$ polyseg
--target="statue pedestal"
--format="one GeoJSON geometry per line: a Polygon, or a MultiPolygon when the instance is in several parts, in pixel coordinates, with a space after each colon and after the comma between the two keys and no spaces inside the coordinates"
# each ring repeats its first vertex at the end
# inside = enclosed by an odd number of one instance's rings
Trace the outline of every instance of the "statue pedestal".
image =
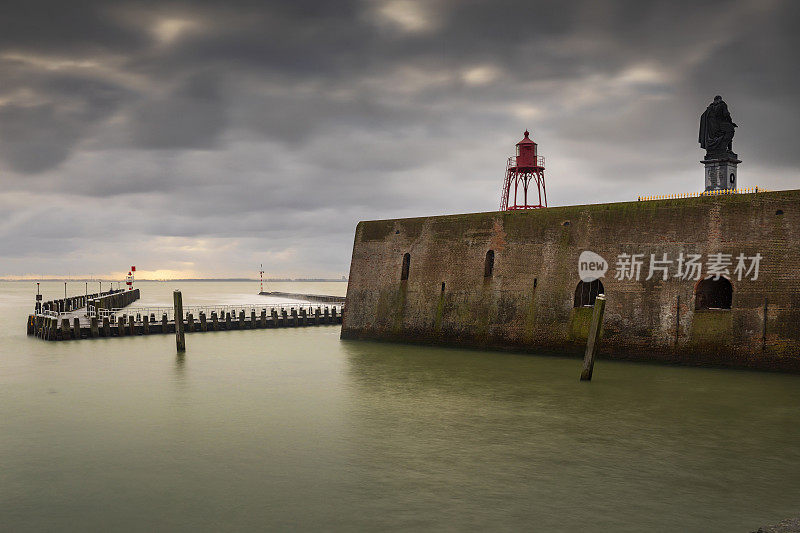
{"type": "Polygon", "coordinates": [[[737,165],[742,162],[735,153],[718,155],[707,154],[705,159],[701,162],[705,167],[705,191],[719,190],[724,189],[737,189],[737,165]]]}

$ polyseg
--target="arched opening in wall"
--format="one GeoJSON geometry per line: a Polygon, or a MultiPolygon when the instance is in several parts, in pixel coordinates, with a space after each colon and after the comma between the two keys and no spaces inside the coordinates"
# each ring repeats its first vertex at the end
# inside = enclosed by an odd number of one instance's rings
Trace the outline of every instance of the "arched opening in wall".
{"type": "Polygon", "coordinates": [[[410,264],[410,253],[405,253],[403,257],[402,267],[401,274],[401,280],[407,280],[409,276],[410,264]]]}
{"type": "Polygon", "coordinates": [[[604,288],[602,283],[599,279],[588,282],[580,281],[575,289],[574,300],[574,308],[593,306],[598,294],[604,294],[604,288]]]}
{"type": "Polygon", "coordinates": [[[732,299],[732,285],[728,279],[721,277],[715,280],[712,276],[709,278],[699,281],[695,287],[695,310],[710,309],[731,309],[732,299]]]}
{"type": "Polygon", "coordinates": [[[493,276],[494,262],[495,255],[493,250],[488,250],[485,257],[484,272],[484,277],[489,278],[493,276]]]}

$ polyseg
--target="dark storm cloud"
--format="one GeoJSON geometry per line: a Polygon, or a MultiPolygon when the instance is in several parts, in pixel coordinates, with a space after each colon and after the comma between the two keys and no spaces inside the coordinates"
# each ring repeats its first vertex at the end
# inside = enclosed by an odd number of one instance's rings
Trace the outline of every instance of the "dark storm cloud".
{"type": "Polygon", "coordinates": [[[797,95],[798,4],[790,1],[569,1],[565,2],[420,0],[377,0],[326,2],[289,0],[261,2],[13,2],[0,10],[0,167],[7,218],[0,226],[4,256],[0,276],[43,271],[41,247],[71,252],[63,270],[112,271],[129,260],[113,249],[124,233],[133,254],[149,264],[143,270],[173,269],[211,275],[243,275],[261,261],[277,274],[339,274],[347,271],[353,228],[359,219],[495,209],[504,161],[524,128],[530,127],[548,161],[548,192],[553,204],[627,200],[639,194],[695,191],[702,181],[696,140],[697,116],[716,93],[723,93],[740,127],[734,143],[743,159],[742,182],[775,188],[796,187],[795,127],[800,119],[797,95]]]}

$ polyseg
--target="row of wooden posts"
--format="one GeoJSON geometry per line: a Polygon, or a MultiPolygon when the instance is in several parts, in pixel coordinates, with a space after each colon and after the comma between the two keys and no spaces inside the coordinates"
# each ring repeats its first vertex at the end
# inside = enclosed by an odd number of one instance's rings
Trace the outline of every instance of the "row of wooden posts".
{"type": "Polygon", "coordinates": [[[110,311],[116,309],[120,309],[128,306],[140,299],[140,289],[126,290],[128,291],[121,290],[112,294],[98,297],[88,300],[87,314],[101,317],[103,310],[110,311]]]}
{"type": "MultiPolygon", "coordinates": [[[[110,304],[114,300],[118,300],[117,295],[126,293],[123,289],[119,289],[89,294],[63,298],[44,302],[38,301],[39,295],[37,297],[36,312],[64,313],[73,311],[87,306],[87,304],[97,300],[106,301],[110,304]]],[[[118,305],[115,307],[122,307],[122,305],[118,305]]],[[[109,309],[113,307],[105,307],[109,309]]]]}
{"type": "MultiPolygon", "coordinates": [[[[185,320],[168,320],[166,312],[162,315],[158,321],[154,315],[143,315],[139,321],[134,315],[90,317],[88,326],[82,326],[78,316],[71,319],[37,315],[30,315],[28,327],[29,333],[45,340],[75,340],[80,339],[137,335],[166,334],[180,331],[191,332],[199,332],[282,327],[301,327],[305,326],[341,323],[341,316],[336,307],[318,307],[311,312],[303,307],[277,310],[273,308],[268,316],[266,309],[262,309],[259,317],[253,309],[248,317],[243,309],[237,317],[226,311],[224,317],[213,310],[208,317],[201,311],[196,320],[192,313],[187,313],[185,320]]],[[[183,316],[182,311],[175,316],[183,316]]]]}

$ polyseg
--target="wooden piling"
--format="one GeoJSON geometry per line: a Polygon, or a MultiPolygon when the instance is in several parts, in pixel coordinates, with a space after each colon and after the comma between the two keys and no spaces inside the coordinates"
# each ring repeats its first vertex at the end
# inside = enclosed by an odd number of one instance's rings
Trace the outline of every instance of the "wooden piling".
{"type": "Polygon", "coordinates": [[[226,330],[231,330],[232,328],[232,323],[231,314],[230,312],[226,312],[225,314],[226,330]]]}
{"type": "Polygon", "coordinates": [[[206,317],[205,312],[201,311],[199,313],[200,327],[200,331],[205,333],[208,329],[207,328],[207,321],[206,317]]]}
{"type": "Polygon", "coordinates": [[[763,310],[762,337],[762,351],[766,350],[767,331],[768,309],[768,299],[764,297],[763,310]]]}
{"type": "Polygon", "coordinates": [[[168,317],[166,313],[162,314],[161,324],[162,330],[161,332],[164,334],[169,333],[168,317]]]}
{"type": "Polygon", "coordinates": [[[590,381],[592,377],[594,361],[597,348],[599,342],[606,300],[604,294],[600,294],[596,297],[588,338],[583,367],[580,379],[582,381],[590,381]]]}
{"type": "Polygon", "coordinates": [[[58,318],[54,317],[50,317],[50,322],[49,329],[47,337],[48,340],[58,340],[58,318]]]}
{"type": "Polygon", "coordinates": [[[111,335],[110,323],[109,318],[108,316],[104,316],[102,319],[103,332],[103,336],[106,337],[110,337],[111,335]]]}
{"type": "Polygon", "coordinates": [[[260,327],[262,328],[266,328],[267,326],[267,322],[266,309],[262,308],[260,318],[260,327]]]}
{"type": "Polygon", "coordinates": [[[143,315],[142,318],[142,334],[145,335],[150,335],[149,318],[147,315],[143,315]]]}
{"type": "Polygon", "coordinates": [[[78,317],[74,317],[73,320],[73,338],[76,339],[81,339],[81,331],[80,320],[78,317]]]}
{"type": "Polygon", "coordinates": [[[71,335],[70,334],[70,327],[69,320],[68,318],[64,318],[63,317],[61,326],[62,340],[69,340],[71,335]]]}
{"type": "Polygon", "coordinates": [[[175,322],[176,344],[176,348],[178,352],[185,352],[186,345],[185,344],[185,340],[183,322],[183,316],[182,295],[179,290],[174,290],[174,310],[175,322]]]}
{"type": "Polygon", "coordinates": [[[90,319],[90,334],[92,338],[98,338],[99,336],[98,320],[97,316],[92,316],[90,319]]]}

